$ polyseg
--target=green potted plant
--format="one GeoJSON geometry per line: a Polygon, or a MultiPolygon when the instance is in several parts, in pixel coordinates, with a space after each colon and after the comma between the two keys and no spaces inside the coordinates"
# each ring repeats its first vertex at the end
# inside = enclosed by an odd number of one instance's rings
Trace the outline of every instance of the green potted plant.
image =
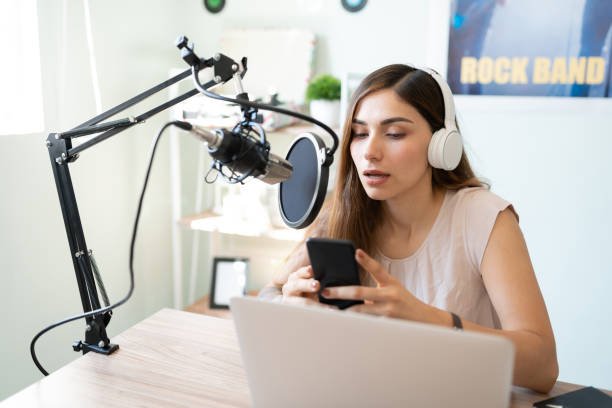
{"type": "Polygon", "coordinates": [[[306,92],[306,101],[309,103],[310,115],[316,119],[326,124],[331,127],[337,127],[339,123],[340,109],[341,81],[333,76],[328,74],[324,74],[316,77],[309,83],[306,92]]]}

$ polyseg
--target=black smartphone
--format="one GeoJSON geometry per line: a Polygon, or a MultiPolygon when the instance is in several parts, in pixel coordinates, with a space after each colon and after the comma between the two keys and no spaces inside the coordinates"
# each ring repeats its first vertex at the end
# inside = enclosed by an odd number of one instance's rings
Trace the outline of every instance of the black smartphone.
{"type": "MultiPolygon", "coordinates": [[[[311,265],[314,273],[314,278],[320,282],[320,291],[328,287],[361,285],[359,275],[359,271],[355,257],[355,249],[352,241],[321,238],[309,238],[306,243],[311,265]]],[[[336,306],[340,309],[345,309],[356,304],[360,304],[364,302],[360,300],[330,299],[323,297],[319,293],[319,301],[322,303],[336,306]]]]}

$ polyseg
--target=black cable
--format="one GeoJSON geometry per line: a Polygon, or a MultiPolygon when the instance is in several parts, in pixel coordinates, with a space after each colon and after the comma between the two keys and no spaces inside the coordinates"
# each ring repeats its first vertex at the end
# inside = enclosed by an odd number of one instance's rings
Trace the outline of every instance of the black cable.
{"type": "Polygon", "coordinates": [[[199,70],[194,66],[192,66],[192,76],[194,80],[194,83],[199,92],[211,98],[237,104],[258,109],[272,111],[294,117],[301,119],[319,126],[331,135],[333,139],[333,146],[327,153],[328,159],[331,160],[329,164],[333,161],[333,156],[338,146],[339,140],[335,132],[327,125],[307,115],[277,107],[241,99],[236,99],[220,95],[209,91],[200,83],[198,74],[199,70]]]}
{"type": "Polygon", "coordinates": [[[129,261],[130,285],[127,295],[115,304],[65,319],[49,326],[37,333],[32,340],[30,346],[31,355],[34,363],[43,375],[47,376],[48,372],[41,365],[37,358],[35,350],[35,344],[40,337],[47,332],[59,326],[73,321],[106,312],[122,305],[131,297],[134,289],[134,272],[133,268],[134,252],[136,237],[143,201],[149,178],[155,153],[160,139],[164,131],[171,125],[176,125],[177,121],[173,121],[165,124],[159,132],[153,142],[149,156],[149,160],[144,181],[140,195],[131,238],[129,261]]]}

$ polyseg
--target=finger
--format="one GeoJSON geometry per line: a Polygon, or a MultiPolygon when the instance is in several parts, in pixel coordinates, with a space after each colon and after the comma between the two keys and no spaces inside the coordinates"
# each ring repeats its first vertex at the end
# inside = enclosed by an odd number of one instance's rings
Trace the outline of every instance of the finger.
{"type": "Polygon", "coordinates": [[[387,301],[389,300],[389,296],[386,291],[380,288],[367,287],[363,286],[341,286],[337,287],[329,287],[323,290],[321,294],[327,298],[334,299],[357,300],[365,300],[377,302],[387,301]]]}
{"type": "Polygon", "coordinates": [[[311,278],[313,277],[312,266],[308,265],[309,266],[304,266],[299,269],[293,273],[292,274],[295,278],[306,279],[311,278]]]}
{"type": "Polygon", "coordinates": [[[283,286],[283,295],[288,296],[301,296],[305,294],[312,293],[316,293],[319,289],[319,282],[315,280],[311,279],[297,279],[289,282],[283,286]]]}
{"type": "Polygon", "coordinates": [[[286,296],[299,296],[305,293],[316,293],[320,289],[320,285],[318,281],[313,279],[294,279],[283,286],[283,294],[286,296]]]}
{"type": "Polygon", "coordinates": [[[304,279],[313,278],[313,273],[312,268],[310,265],[298,269],[289,276],[289,280],[304,279]]]}
{"type": "Polygon", "coordinates": [[[374,259],[369,256],[366,252],[360,249],[357,249],[355,258],[359,265],[363,267],[363,269],[367,271],[379,285],[384,285],[390,283],[393,279],[391,275],[383,268],[381,264],[374,259]]]}

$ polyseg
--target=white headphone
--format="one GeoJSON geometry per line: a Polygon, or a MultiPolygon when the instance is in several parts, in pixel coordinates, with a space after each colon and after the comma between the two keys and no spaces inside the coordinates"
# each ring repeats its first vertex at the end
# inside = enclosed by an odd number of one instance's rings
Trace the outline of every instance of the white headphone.
{"type": "Polygon", "coordinates": [[[443,96],[445,109],[444,126],[433,134],[428,148],[428,161],[432,167],[449,171],[454,170],[458,165],[462,156],[463,148],[462,138],[460,133],[455,124],[455,107],[452,93],[446,81],[436,72],[430,69],[424,68],[420,68],[425,72],[429,74],[438,84],[443,96]]]}

